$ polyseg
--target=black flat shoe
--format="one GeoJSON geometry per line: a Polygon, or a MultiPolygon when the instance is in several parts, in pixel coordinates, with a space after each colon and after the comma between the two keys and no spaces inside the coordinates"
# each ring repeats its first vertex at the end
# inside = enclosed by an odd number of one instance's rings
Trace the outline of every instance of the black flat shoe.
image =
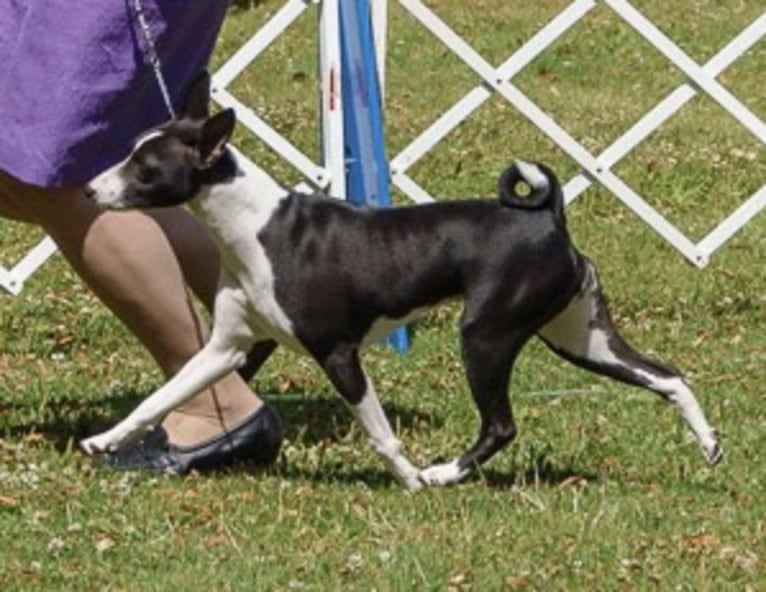
{"type": "Polygon", "coordinates": [[[164,428],[158,426],[141,439],[128,445],[117,452],[104,457],[104,465],[119,470],[139,470],[174,473],[178,475],[186,475],[190,470],[206,471],[224,468],[243,461],[264,465],[273,463],[278,455],[282,439],[282,431],[280,418],[270,406],[264,403],[256,412],[236,426],[205,442],[192,446],[177,446],[169,443],[167,433],[164,428]]]}

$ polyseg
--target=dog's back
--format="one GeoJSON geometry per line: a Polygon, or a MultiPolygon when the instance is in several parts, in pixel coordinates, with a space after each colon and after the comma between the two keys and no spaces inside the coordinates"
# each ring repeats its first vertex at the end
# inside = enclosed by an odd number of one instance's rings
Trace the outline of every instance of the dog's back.
{"type": "Polygon", "coordinates": [[[560,293],[562,308],[581,281],[578,257],[567,235],[560,188],[554,175],[548,171],[545,187],[538,184],[526,198],[517,195],[515,185],[523,179],[515,165],[501,177],[498,199],[474,199],[386,209],[361,208],[321,197],[293,194],[283,200],[258,235],[273,268],[276,298],[291,319],[302,341],[349,339],[360,340],[380,319],[401,319],[444,300],[463,295],[470,310],[474,303],[497,300],[498,321],[508,306],[538,318],[537,309],[551,310],[550,298],[538,299],[536,293],[560,293]],[[518,307],[521,300],[529,301],[529,308],[518,307]]]}

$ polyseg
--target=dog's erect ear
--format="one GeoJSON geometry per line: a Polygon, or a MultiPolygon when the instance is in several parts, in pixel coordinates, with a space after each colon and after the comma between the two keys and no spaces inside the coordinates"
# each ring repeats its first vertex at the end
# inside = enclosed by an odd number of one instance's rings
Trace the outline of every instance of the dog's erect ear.
{"type": "Polygon", "coordinates": [[[181,116],[193,119],[207,119],[209,115],[210,89],[210,74],[205,70],[192,82],[187,91],[183,110],[181,116]]]}
{"type": "Polygon", "coordinates": [[[198,149],[199,151],[200,165],[203,169],[214,165],[223,154],[227,143],[230,139],[234,129],[236,121],[235,113],[233,109],[226,109],[206,121],[202,127],[198,149]]]}

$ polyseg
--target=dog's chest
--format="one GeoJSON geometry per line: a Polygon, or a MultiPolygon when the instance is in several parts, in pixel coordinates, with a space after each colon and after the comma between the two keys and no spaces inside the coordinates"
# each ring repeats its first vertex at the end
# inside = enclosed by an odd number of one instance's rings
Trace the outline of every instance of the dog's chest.
{"type": "Polygon", "coordinates": [[[238,236],[223,253],[224,264],[230,274],[234,275],[245,299],[248,321],[253,330],[266,335],[291,348],[301,350],[303,349],[296,337],[292,321],[279,302],[275,290],[275,278],[272,264],[263,246],[251,230],[238,236]]]}
{"type": "Polygon", "coordinates": [[[230,287],[237,292],[249,324],[255,333],[261,336],[273,338],[286,345],[300,347],[295,338],[293,324],[276,298],[274,271],[263,244],[258,240],[258,233],[268,222],[286,192],[270,195],[266,192],[252,199],[245,199],[233,189],[228,195],[204,195],[192,208],[206,225],[219,249],[230,287]]]}

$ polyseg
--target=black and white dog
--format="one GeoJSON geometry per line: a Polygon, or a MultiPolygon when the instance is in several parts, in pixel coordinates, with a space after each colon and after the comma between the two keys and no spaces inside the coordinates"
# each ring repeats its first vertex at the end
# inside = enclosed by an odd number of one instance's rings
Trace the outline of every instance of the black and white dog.
{"type": "Polygon", "coordinates": [[[676,370],[638,354],[619,336],[611,322],[593,265],[573,247],[566,229],[561,188],[554,174],[544,165],[517,161],[501,177],[498,200],[475,199],[377,210],[353,207],[339,200],[289,192],[227,145],[236,121],[231,109],[208,116],[209,78],[203,77],[191,89],[184,115],[140,137],[128,158],[93,180],[88,190],[92,198],[107,208],[148,208],[187,204],[209,230],[221,251],[223,267],[214,307],[214,324],[209,342],[181,371],[112,429],[81,442],[89,454],[112,451],[156,425],[165,414],[209,384],[243,364],[254,343],[269,353],[277,342],[316,359],[399,480],[409,489],[456,482],[512,440],[517,433],[509,400],[509,381],[516,356],[530,338],[537,335],[557,354],[579,366],[655,392],[678,407],[711,465],[721,460],[722,450],[691,389],[676,370]],[[360,360],[360,351],[397,325],[454,296],[465,300],[459,329],[466,375],[482,421],[476,444],[453,461],[419,470],[404,456],[360,360]],[[528,185],[529,195],[522,198],[521,186],[528,185]]]}

